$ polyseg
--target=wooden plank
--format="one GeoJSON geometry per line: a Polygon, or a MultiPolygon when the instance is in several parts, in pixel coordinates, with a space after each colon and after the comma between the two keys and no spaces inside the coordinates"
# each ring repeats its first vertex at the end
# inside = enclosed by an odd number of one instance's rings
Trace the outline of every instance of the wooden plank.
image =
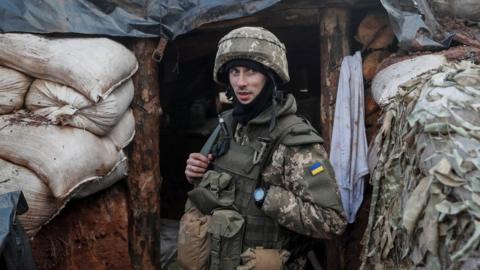
{"type": "Polygon", "coordinates": [[[319,21],[319,10],[325,8],[331,8],[340,7],[361,9],[359,8],[377,7],[381,7],[380,1],[376,0],[283,0],[268,8],[252,15],[236,19],[215,22],[202,25],[195,31],[224,31],[225,28],[235,28],[247,25],[254,26],[262,26],[268,28],[275,27],[298,26],[318,25],[319,21]]]}
{"type": "Polygon", "coordinates": [[[350,13],[348,9],[340,8],[328,8],[322,10],[322,15],[320,25],[320,56],[321,68],[320,72],[321,86],[320,114],[321,128],[321,132],[322,136],[325,141],[325,147],[329,152],[332,131],[338,81],[340,68],[343,57],[350,53],[350,44],[349,40],[350,32],[350,13]]]}
{"type": "Polygon", "coordinates": [[[135,90],[133,105],[133,111],[136,122],[136,135],[132,144],[132,151],[128,181],[129,199],[129,252],[133,269],[146,270],[160,269],[160,196],[161,180],[159,160],[160,105],[157,62],[151,57],[157,46],[158,39],[136,39],[133,45],[133,50],[139,63],[139,68],[133,79],[135,90]]]}
{"type": "MultiPolygon", "coordinates": [[[[332,132],[339,73],[340,68],[343,57],[350,53],[350,45],[349,41],[350,31],[350,10],[343,8],[327,8],[321,10],[320,33],[320,61],[321,65],[320,72],[321,87],[320,98],[320,110],[321,132],[326,150],[330,151],[331,138],[332,132]]],[[[344,256],[340,242],[337,240],[330,240],[326,242],[326,269],[341,269],[344,262],[344,256]]]]}
{"type": "Polygon", "coordinates": [[[197,31],[203,32],[214,31],[225,31],[225,29],[231,29],[247,25],[252,26],[260,26],[268,28],[277,27],[300,26],[316,25],[319,21],[319,13],[317,8],[310,8],[297,5],[298,8],[287,7],[285,8],[277,8],[264,10],[254,15],[231,20],[222,21],[206,24],[200,27],[197,31]]]}

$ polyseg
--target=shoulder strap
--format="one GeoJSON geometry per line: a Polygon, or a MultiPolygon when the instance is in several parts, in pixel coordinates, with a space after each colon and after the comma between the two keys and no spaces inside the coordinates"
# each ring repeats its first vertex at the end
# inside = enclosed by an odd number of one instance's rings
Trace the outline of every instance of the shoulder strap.
{"type": "MultiPolygon", "coordinates": [[[[261,165],[262,170],[271,159],[275,150],[277,149],[280,144],[291,145],[297,145],[313,143],[322,143],[323,141],[316,131],[312,128],[310,124],[303,119],[295,115],[289,115],[277,121],[277,128],[272,132],[271,137],[273,141],[267,151],[267,155],[261,165]]],[[[263,179],[260,176],[259,183],[260,185],[264,185],[263,179]]]]}
{"type": "MultiPolygon", "coordinates": [[[[212,153],[212,149],[216,142],[219,137],[222,130],[222,123],[219,123],[212,133],[211,134],[199,152],[205,156],[208,156],[208,154],[212,153]]],[[[224,112],[223,112],[219,115],[223,118],[225,122],[223,123],[225,131],[228,133],[228,129],[232,129],[231,124],[231,118],[232,110],[228,110],[224,112]]]]}
{"type": "Polygon", "coordinates": [[[272,142],[268,149],[267,148],[266,156],[263,160],[261,167],[264,168],[269,161],[270,161],[274,151],[294,127],[302,123],[296,115],[289,115],[277,120],[277,127],[275,128],[270,135],[272,142]]]}
{"type": "Polygon", "coordinates": [[[207,140],[200,151],[200,153],[204,155],[204,156],[208,156],[209,152],[210,154],[211,149],[219,134],[221,128],[220,125],[217,125],[217,126],[207,140]]]}

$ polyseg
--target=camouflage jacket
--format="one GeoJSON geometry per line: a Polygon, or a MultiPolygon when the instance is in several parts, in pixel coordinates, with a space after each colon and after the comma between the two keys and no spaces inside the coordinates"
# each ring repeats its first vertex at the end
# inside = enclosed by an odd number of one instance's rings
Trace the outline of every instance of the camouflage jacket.
{"type": "MultiPolygon", "coordinates": [[[[327,153],[320,144],[310,144],[295,146],[288,146],[280,144],[274,152],[271,161],[262,172],[263,181],[270,186],[262,208],[265,213],[283,226],[294,232],[316,238],[331,238],[336,235],[342,234],[346,226],[346,220],[341,203],[338,186],[335,180],[333,169],[329,162],[327,153]],[[310,169],[312,164],[321,163],[322,171],[314,175],[310,169]],[[330,197],[326,202],[325,197],[330,197]]],[[[237,125],[234,137],[236,142],[244,145],[248,143],[248,138],[244,131],[244,127],[237,125]]],[[[293,101],[292,108],[282,111],[296,111],[295,101],[293,101]]]]}

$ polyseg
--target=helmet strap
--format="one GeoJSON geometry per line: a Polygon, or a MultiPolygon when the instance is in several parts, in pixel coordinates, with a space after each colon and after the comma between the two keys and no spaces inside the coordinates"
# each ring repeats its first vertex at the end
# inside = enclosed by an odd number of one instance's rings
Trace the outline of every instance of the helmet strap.
{"type": "Polygon", "coordinates": [[[284,92],[282,91],[277,90],[277,85],[276,81],[272,72],[267,72],[268,75],[273,85],[272,104],[271,118],[269,126],[269,131],[271,132],[275,127],[277,120],[277,110],[276,112],[277,102],[281,104],[284,102],[285,98],[284,92]]]}
{"type": "Polygon", "coordinates": [[[227,85],[225,96],[226,94],[227,100],[228,100],[232,102],[234,101],[234,97],[235,95],[233,89],[229,83],[228,86],[227,85]]]}

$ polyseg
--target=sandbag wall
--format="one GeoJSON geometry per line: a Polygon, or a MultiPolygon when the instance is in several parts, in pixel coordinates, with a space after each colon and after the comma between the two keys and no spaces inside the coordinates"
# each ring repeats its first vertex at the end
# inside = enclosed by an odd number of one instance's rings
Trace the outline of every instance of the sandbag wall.
{"type": "Polygon", "coordinates": [[[0,39],[0,194],[14,190],[23,190],[30,208],[25,215],[20,216],[20,220],[29,235],[33,235],[62,209],[67,201],[75,197],[84,197],[109,186],[126,175],[128,166],[123,148],[133,139],[135,125],[132,111],[129,108],[134,92],[131,76],[136,72],[138,65],[135,55],[122,45],[106,38],[55,38],[26,34],[1,34],[0,39]]]}

